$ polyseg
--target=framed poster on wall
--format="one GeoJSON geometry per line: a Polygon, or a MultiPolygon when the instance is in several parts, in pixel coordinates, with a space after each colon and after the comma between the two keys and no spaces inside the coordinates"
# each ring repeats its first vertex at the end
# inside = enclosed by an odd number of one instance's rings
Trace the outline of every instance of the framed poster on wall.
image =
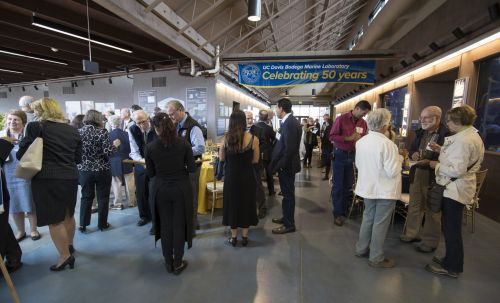
{"type": "Polygon", "coordinates": [[[139,91],[138,94],[138,100],[139,106],[141,106],[146,113],[151,114],[154,112],[154,108],[157,106],[156,97],[156,90],[149,90],[147,91],[139,91]]]}
{"type": "Polygon", "coordinates": [[[465,99],[467,94],[469,78],[465,77],[466,78],[462,78],[455,80],[454,89],[454,91],[452,103],[452,108],[458,107],[464,104],[465,104],[465,99]]]}
{"type": "Polygon", "coordinates": [[[199,122],[202,126],[207,127],[207,121],[208,111],[207,106],[208,102],[208,98],[207,87],[201,88],[186,88],[186,109],[193,118],[199,122]]]}

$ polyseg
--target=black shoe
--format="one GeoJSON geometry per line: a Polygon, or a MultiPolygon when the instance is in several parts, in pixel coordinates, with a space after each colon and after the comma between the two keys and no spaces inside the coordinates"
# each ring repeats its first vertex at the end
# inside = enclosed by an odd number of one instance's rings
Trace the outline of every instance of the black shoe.
{"type": "Polygon", "coordinates": [[[295,226],[286,227],[283,225],[279,227],[272,230],[272,233],[275,234],[283,234],[295,232],[296,230],[295,226]]]}
{"type": "Polygon", "coordinates": [[[85,233],[86,231],[86,226],[81,226],[78,228],[81,233],[85,233]]]}
{"type": "Polygon", "coordinates": [[[19,262],[12,263],[10,262],[6,262],[4,263],[6,268],[9,273],[12,273],[18,270],[22,267],[23,263],[19,261],[19,262]]]}
{"type": "Polygon", "coordinates": [[[245,247],[247,246],[249,241],[248,242],[248,237],[242,237],[242,246],[245,247]]]}
{"type": "Polygon", "coordinates": [[[70,254],[74,254],[75,252],[74,246],[73,245],[69,245],[69,248],[68,246],[70,254]]]}
{"type": "Polygon", "coordinates": [[[272,222],[276,224],[282,224],[280,225],[284,224],[283,218],[274,218],[273,217],[272,222]]]}
{"type": "Polygon", "coordinates": [[[236,237],[231,237],[228,239],[228,243],[234,247],[236,247],[237,243],[238,242],[236,237]]]}
{"type": "Polygon", "coordinates": [[[92,208],[91,211],[92,215],[94,213],[96,213],[98,212],[98,208],[92,208]]]}
{"type": "Polygon", "coordinates": [[[21,242],[23,240],[27,238],[25,237],[27,237],[25,232],[18,238],[16,238],[17,242],[21,242]]]}
{"type": "Polygon", "coordinates": [[[173,260],[168,260],[170,261],[165,260],[165,266],[168,273],[173,273],[174,271],[173,260]]]}
{"type": "Polygon", "coordinates": [[[64,261],[61,265],[57,266],[57,263],[56,265],[52,265],[50,268],[51,271],[61,271],[65,269],[68,264],[71,270],[72,269],[74,268],[75,261],[75,257],[72,255],[64,261]]]}
{"type": "Polygon", "coordinates": [[[150,222],[150,220],[143,218],[139,218],[141,219],[137,222],[137,226],[141,226],[145,225],[150,222]]]}
{"type": "Polygon", "coordinates": [[[111,224],[107,223],[103,226],[99,227],[99,229],[101,232],[110,228],[111,228],[111,224]]]}
{"type": "Polygon", "coordinates": [[[37,231],[35,231],[35,232],[30,235],[30,236],[33,241],[37,241],[37,240],[41,239],[41,234],[37,231]]]}
{"type": "Polygon", "coordinates": [[[277,193],[274,191],[270,192],[269,191],[269,196],[273,196],[277,193]]]}
{"type": "Polygon", "coordinates": [[[173,273],[174,275],[178,275],[188,266],[188,262],[184,260],[182,261],[180,266],[174,268],[173,273]]]}

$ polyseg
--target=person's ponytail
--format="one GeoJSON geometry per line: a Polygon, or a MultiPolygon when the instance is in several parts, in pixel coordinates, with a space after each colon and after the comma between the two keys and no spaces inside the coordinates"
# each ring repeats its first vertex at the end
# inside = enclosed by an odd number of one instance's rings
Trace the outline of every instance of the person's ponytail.
{"type": "Polygon", "coordinates": [[[157,129],[159,133],[158,135],[160,139],[164,144],[168,145],[172,145],[177,135],[176,133],[176,129],[174,124],[167,114],[160,112],[155,115],[153,119],[153,126],[157,129]]]}

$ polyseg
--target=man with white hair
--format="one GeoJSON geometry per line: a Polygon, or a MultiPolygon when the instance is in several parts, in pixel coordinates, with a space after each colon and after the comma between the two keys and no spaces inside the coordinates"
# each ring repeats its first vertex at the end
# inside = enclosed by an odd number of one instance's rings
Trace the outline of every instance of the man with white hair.
{"type": "Polygon", "coordinates": [[[32,108],[31,109],[31,104],[35,101],[33,96],[22,96],[19,100],[19,107],[21,107],[21,110],[25,112],[27,117],[27,123],[28,123],[35,120],[34,112],[32,108]]]}
{"type": "MultiPolygon", "coordinates": [[[[130,154],[130,158],[136,161],[144,162],[145,150],[146,145],[158,138],[147,113],[142,110],[137,110],[133,112],[133,119],[135,123],[128,128],[128,132],[131,151],[130,154]]],[[[139,227],[144,225],[153,220],[151,208],[148,201],[149,195],[149,180],[146,175],[145,166],[138,164],[134,166],[134,172],[136,191],[136,196],[140,219],[137,224],[139,227]]],[[[152,227],[149,234],[153,234],[154,230],[152,227]]]]}
{"type": "Polygon", "coordinates": [[[121,128],[122,130],[127,131],[130,126],[134,123],[131,118],[131,112],[129,108],[122,108],[120,111],[120,117],[122,121],[121,128]]]}
{"type": "MultiPolygon", "coordinates": [[[[186,112],[184,105],[180,100],[172,99],[166,105],[166,112],[168,115],[176,125],[178,136],[186,139],[191,146],[195,160],[201,159],[202,155],[205,150],[205,141],[202,130],[202,126],[186,112]]],[[[194,211],[193,218],[193,231],[200,228],[197,216],[198,204],[198,192],[201,163],[198,162],[195,172],[189,175],[191,184],[193,189],[193,207],[194,211]]]]}
{"type": "Polygon", "coordinates": [[[381,108],[369,113],[366,120],[369,133],[358,140],[355,145],[356,150],[355,163],[358,170],[358,177],[355,191],[356,195],[364,198],[365,208],[359,234],[359,239],[356,245],[356,256],[369,259],[368,264],[373,267],[386,268],[394,267],[396,262],[385,257],[383,247],[396,202],[401,195],[402,178],[401,174],[402,166],[402,158],[399,154],[397,146],[384,135],[390,125],[391,115],[387,109],[381,108]]]}
{"type": "Polygon", "coordinates": [[[441,213],[434,213],[428,210],[426,205],[428,188],[430,184],[435,178],[434,170],[429,167],[423,160],[437,161],[439,157],[439,152],[433,150],[434,143],[440,146],[444,143],[444,138],[449,135],[448,129],[441,122],[441,117],[442,113],[441,108],[434,106],[430,106],[423,109],[420,115],[421,128],[416,131],[416,137],[411,146],[409,153],[413,161],[423,161],[415,163],[410,172],[410,196],[406,224],[406,229],[404,234],[400,236],[400,240],[407,243],[416,242],[421,242],[416,248],[417,251],[427,253],[433,252],[439,244],[441,232],[441,213]],[[422,228],[422,221],[425,215],[425,220],[422,228]]]}

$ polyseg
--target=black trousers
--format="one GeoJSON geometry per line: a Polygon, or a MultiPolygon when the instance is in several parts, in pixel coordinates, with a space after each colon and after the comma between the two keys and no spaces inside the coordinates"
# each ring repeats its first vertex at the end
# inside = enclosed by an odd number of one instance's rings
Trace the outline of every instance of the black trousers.
{"type": "Polygon", "coordinates": [[[79,182],[82,188],[81,196],[80,215],[80,226],[86,226],[90,225],[91,217],[91,210],[94,197],[97,195],[98,213],[98,228],[104,228],[108,224],[109,200],[112,176],[110,170],[106,171],[101,171],[97,172],[91,171],[80,171],[79,178],[79,182]]]}
{"type": "Polygon", "coordinates": [[[254,173],[256,181],[256,187],[257,193],[256,197],[257,207],[258,212],[266,212],[267,210],[266,202],[266,198],[262,182],[262,178],[261,178],[263,170],[263,166],[259,164],[260,165],[254,165],[254,169],[255,171],[254,173]]]}
{"type": "Polygon", "coordinates": [[[463,267],[464,251],[462,237],[462,221],[464,204],[448,198],[443,198],[442,215],[442,228],[445,241],[446,253],[445,257],[442,262],[442,267],[447,270],[452,272],[459,273],[463,272],[463,267]]]}
{"type": "Polygon", "coordinates": [[[295,206],[295,174],[289,171],[280,171],[278,175],[282,194],[283,194],[282,205],[283,219],[285,227],[290,227],[295,226],[294,216],[295,206]]]}
{"type": "Polygon", "coordinates": [[[139,216],[141,219],[152,220],[152,215],[148,199],[148,194],[149,190],[146,178],[146,172],[144,166],[140,165],[134,165],[134,177],[136,190],[135,195],[136,193],[137,207],[138,205],[139,216]]]}
{"type": "Polygon", "coordinates": [[[324,167],[325,167],[325,177],[328,179],[331,168],[332,156],[332,152],[330,148],[322,148],[321,162],[321,166],[324,167]]]}
{"type": "Polygon", "coordinates": [[[309,164],[309,166],[312,162],[312,156],[314,145],[312,144],[305,144],[306,153],[304,157],[303,162],[304,165],[309,164]]]}
{"type": "Polygon", "coordinates": [[[174,186],[166,186],[158,190],[155,201],[156,203],[156,210],[160,219],[160,230],[162,250],[165,261],[168,264],[172,264],[176,267],[180,266],[181,264],[184,253],[184,248],[186,237],[186,222],[185,203],[183,194],[181,190],[178,186],[172,185],[174,186]]]}
{"type": "Polygon", "coordinates": [[[265,170],[267,186],[268,188],[268,193],[271,194],[275,192],[274,185],[274,175],[270,169],[269,170],[269,166],[270,160],[263,160],[263,165],[265,170]]]}
{"type": "Polygon", "coordinates": [[[2,256],[2,260],[0,262],[3,262],[3,258],[6,258],[7,264],[11,265],[15,265],[21,261],[22,252],[20,247],[14,235],[12,228],[8,222],[9,210],[9,201],[3,201],[4,205],[5,212],[2,214],[0,214],[0,255],[2,256]]]}

